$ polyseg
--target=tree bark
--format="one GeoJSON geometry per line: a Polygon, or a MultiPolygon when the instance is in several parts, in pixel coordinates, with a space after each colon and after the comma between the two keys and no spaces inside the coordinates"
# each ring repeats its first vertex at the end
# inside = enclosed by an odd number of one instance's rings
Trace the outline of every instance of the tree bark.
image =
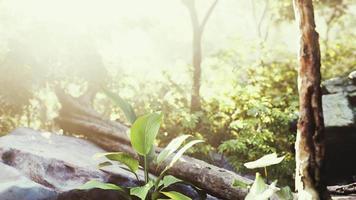
{"type": "Polygon", "coordinates": [[[201,72],[202,52],[202,48],[201,44],[202,40],[202,36],[207,22],[213,11],[218,1],[219,0],[215,0],[214,2],[210,7],[201,23],[199,21],[195,4],[195,0],[183,0],[184,5],[186,6],[189,12],[191,20],[193,32],[193,42],[192,40],[193,50],[192,56],[193,64],[193,80],[191,100],[191,112],[193,112],[201,110],[200,88],[201,86],[201,72]]]}
{"type": "Polygon", "coordinates": [[[320,52],[318,38],[318,34],[315,29],[314,14],[312,0],[294,0],[294,6],[296,19],[299,25],[300,37],[299,65],[298,76],[299,104],[300,102],[298,127],[296,145],[296,188],[298,192],[298,199],[303,200],[309,200],[330,199],[324,180],[324,159],[325,145],[324,124],[321,97],[321,89],[320,85],[321,81],[320,66],[320,52]]]}
{"type": "MultiPolygon", "coordinates": [[[[56,120],[57,124],[65,131],[81,136],[89,140],[108,151],[116,151],[127,152],[134,156],[137,156],[131,147],[129,139],[127,136],[128,128],[120,123],[104,119],[97,112],[92,109],[88,103],[72,97],[66,94],[61,90],[57,90],[57,96],[62,106],[58,117],[56,120]]],[[[225,199],[243,199],[247,193],[247,189],[236,188],[232,187],[232,183],[236,180],[246,183],[250,183],[253,181],[240,176],[235,173],[209,164],[203,161],[187,156],[183,156],[167,173],[195,185],[215,196],[225,199]]],[[[158,175],[165,166],[165,165],[158,166],[153,163],[149,167],[152,174],[158,175]]],[[[160,151],[158,147],[156,153],[160,151]]]]}

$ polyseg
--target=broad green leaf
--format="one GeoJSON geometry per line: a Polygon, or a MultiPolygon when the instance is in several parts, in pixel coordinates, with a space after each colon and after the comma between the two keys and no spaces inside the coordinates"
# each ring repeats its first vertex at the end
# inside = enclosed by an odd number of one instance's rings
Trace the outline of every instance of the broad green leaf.
{"type": "Polygon", "coordinates": [[[261,168],[273,165],[278,164],[283,161],[283,160],[285,156],[279,157],[278,158],[276,153],[274,153],[266,155],[255,161],[249,162],[244,164],[244,166],[250,169],[261,168]]]}
{"type": "Polygon", "coordinates": [[[280,200],[293,200],[294,198],[293,194],[289,186],[286,186],[282,188],[277,192],[276,193],[277,195],[280,200]]]}
{"type": "Polygon", "coordinates": [[[173,184],[180,182],[181,182],[183,181],[173,176],[169,175],[167,176],[165,176],[161,182],[160,181],[159,187],[163,185],[164,186],[160,189],[162,189],[166,188],[173,184]]]}
{"type": "Polygon", "coordinates": [[[156,155],[156,148],[154,144],[151,146],[151,148],[148,154],[147,155],[147,159],[148,163],[150,163],[154,162],[157,156],[156,155]]]}
{"type": "Polygon", "coordinates": [[[87,190],[97,188],[105,190],[115,190],[119,191],[124,192],[124,189],[114,184],[106,183],[101,182],[96,180],[92,180],[87,182],[78,188],[80,190],[87,190]]]}
{"type": "Polygon", "coordinates": [[[163,194],[168,197],[172,200],[192,200],[191,198],[185,195],[178,192],[172,191],[168,191],[170,192],[160,192],[163,194]]]}
{"type": "Polygon", "coordinates": [[[159,154],[157,158],[157,162],[158,164],[162,162],[167,159],[170,155],[176,151],[188,137],[191,137],[188,135],[183,135],[174,139],[167,145],[165,149],[162,150],[159,154]]]}
{"type": "Polygon", "coordinates": [[[239,188],[246,189],[250,187],[250,185],[242,181],[235,179],[234,178],[234,182],[232,184],[233,187],[239,188]]]}
{"type": "Polygon", "coordinates": [[[277,181],[274,181],[271,185],[267,185],[259,173],[256,173],[256,177],[254,182],[249,192],[245,198],[245,200],[267,200],[274,194],[279,190],[276,186],[277,181]]]}
{"type": "Polygon", "coordinates": [[[142,200],[145,200],[148,193],[151,188],[153,187],[154,183],[152,181],[148,182],[146,185],[139,187],[135,187],[130,189],[130,195],[133,195],[138,197],[142,200]]]}
{"type": "Polygon", "coordinates": [[[185,145],[180,149],[179,150],[173,157],[169,164],[170,165],[167,165],[166,169],[164,170],[166,170],[173,166],[182,156],[185,152],[186,151],[194,145],[198,143],[200,143],[204,141],[202,140],[194,140],[192,141],[191,141],[185,145]]]}
{"type": "Polygon", "coordinates": [[[105,157],[110,160],[112,161],[116,161],[125,165],[133,172],[135,173],[138,170],[139,166],[139,161],[134,158],[129,154],[121,152],[109,152],[107,153],[100,153],[95,155],[95,157],[105,157]]]}
{"type": "Polygon", "coordinates": [[[130,131],[130,137],[131,143],[133,147],[137,153],[143,156],[146,156],[150,151],[157,135],[159,130],[162,117],[162,114],[152,113],[153,114],[149,114],[139,117],[133,124],[130,131]]]}
{"type": "Polygon", "coordinates": [[[130,123],[133,124],[136,119],[137,118],[133,108],[132,107],[132,106],[123,99],[118,95],[117,95],[106,89],[103,89],[104,94],[110,98],[115,104],[115,105],[119,106],[122,111],[124,112],[125,116],[130,123]]]}

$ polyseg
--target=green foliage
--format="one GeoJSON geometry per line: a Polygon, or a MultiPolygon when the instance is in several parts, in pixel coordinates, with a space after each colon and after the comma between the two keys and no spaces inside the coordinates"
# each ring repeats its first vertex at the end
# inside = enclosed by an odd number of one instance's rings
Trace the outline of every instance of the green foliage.
{"type": "Polygon", "coordinates": [[[233,183],[232,184],[233,187],[240,188],[248,189],[250,186],[250,185],[245,183],[245,182],[238,180],[235,179],[233,183]]]}
{"type": "MultiPolygon", "coordinates": [[[[94,157],[105,157],[110,160],[113,161],[123,164],[128,167],[129,171],[133,173],[137,178],[137,174],[136,173],[139,167],[139,162],[129,154],[122,152],[110,152],[106,153],[100,153],[95,155],[94,157]]],[[[107,161],[105,162],[100,164],[99,167],[101,168],[112,164],[113,163],[107,161]]]]}
{"type": "MultiPolygon", "coordinates": [[[[354,59],[356,55],[356,43],[355,36],[349,36],[345,35],[342,40],[339,39],[334,42],[328,42],[328,47],[325,51],[321,51],[322,53],[322,64],[321,69],[323,80],[329,79],[335,77],[335,75],[340,76],[347,76],[351,71],[355,69],[356,63],[356,59],[354,59]],[[350,41],[345,43],[345,40],[350,41]]],[[[325,47],[325,43],[321,43],[324,44],[324,49],[325,47]]]]}
{"type": "Polygon", "coordinates": [[[169,175],[165,176],[164,176],[163,180],[160,182],[159,187],[162,186],[164,186],[161,189],[161,190],[166,188],[173,184],[180,182],[182,182],[182,180],[176,178],[176,177],[169,175]]]}
{"type": "Polygon", "coordinates": [[[167,146],[167,147],[160,152],[157,158],[157,163],[159,164],[163,161],[165,160],[177,150],[188,137],[191,137],[188,135],[182,135],[172,140],[167,146]]]}
{"type": "Polygon", "coordinates": [[[265,182],[259,173],[256,173],[256,177],[254,182],[250,190],[245,199],[246,200],[267,200],[271,197],[279,190],[276,186],[277,181],[275,181],[270,185],[266,184],[265,182]]]}
{"type": "Polygon", "coordinates": [[[244,166],[248,168],[248,169],[252,169],[265,167],[278,164],[282,162],[285,156],[279,157],[278,158],[276,153],[271,153],[273,154],[269,154],[262,157],[257,160],[245,163],[244,166]]]}
{"type": "MultiPolygon", "coordinates": [[[[170,161],[169,162],[156,180],[151,180],[148,175],[149,161],[147,158],[153,152],[155,140],[159,130],[162,117],[162,114],[153,113],[147,114],[137,118],[133,123],[130,132],[130,140],[134,150],[143,157],[144,161],[145,185],[131,188],[129,194],[144,200],[148,198],[154,200],[158,199],[162,195],[166,196],[172,199],[181,200],[189,200],[190,198],[177,192],[171,191],[165,191],[170,185],[183,181],[171,176],[165,176],[166,171],[174,165],[190,147],[198,143],[202,142],[202,140],[193,140],[189,142],[181,148],[180,147],[186,139],[190,137],[189,135],[183,135],[172,140],[167,147],[163,149],[155,161],[157,164],[161,164],[166,161],[170,161]]],[[[139,179],[136,173],[139,167],[139,161],[135,159],[130,155],[122,152],[111,152],[107,153],[103,153],[97,154],[93,157],[105,157],[111,161],[118,162],[128,167],[128,170],[135,174],[136,178],[139,179]]],[[[124,191],[121,187],[111,184],[102,183],[97,181],[89,181],[78,189],[90,189],[94,188],[109,189],[124,191]]],[[[100,168],[113,164],[107,160],[106,162],[100,163],[99,166],[100,168]]],[[[123,105],[131,107],[126,101],[123,105]]],[[[110,97],[115,99],[117,96],[110,95],[110,97]]],[[[131,196],[127,196],[129,200],[131,196]]]]}
{"type": "Polygon", "coordinates": [[[117,106],[124,112],[125,116],[130,123],[131,124],[133,124],[135,121],[137,117],[135,112],[131,105],[126,101],[123,99],[118,95],[106,89],[103,89],[103,91],[105,94],[107,96],[114,102],[116,106],[117,106]]]}
{"type": "Polygon", "coordinates": [[[142,155],[143,156],[147,156],[151,149],[155,139],[158,133],[160,125],[162,118],[162,114],[153,113],[149,114],[139,117],[133,124],[130,131],[130,139],[132,146],[138,154],[142,155]]]}
{"type": "Polygon", "coordinates": [[[186,151],[194,145],[200,143],[204,142],[202,141],[204,140],[194,140],[189,142],[180,149],[178,151],[173,157],[170,161],[168,165],[167,165],[165,170],[167,170],[173,166],[182,156],[186,151]]]}
{"type": "Polygon", "coordinates": [[[292,191],[289,186],[286,186],[280,189],[280,190],[276,192],[276,194],[280,200],[293,200],[294,198],[292,191]]]}
{"type": "Polygon", "coordinates": [[[145,200],[147,196],[149,191],[154,185],[153,181],[149,181],[149,182],[144,185],[145,186],[135,187],[130,189],[130,195],[136,196],[140,198],[141,200],[145,200]]]}
{"type": "Polygon", "coordinates": [[[163,192],[161,193],[173,200],[190,200],[192,199],[180,193],[174,191],[171,191],[167,192],[163,192]]]}
{"type": "MultiPolygon", "coordinates": [[[[245,199],[248,200],[256,199],[261,200],[267,200],[274,195],[278,196],[279,199],[284,200],[293,200],[293,195],[289,187],[288,186],[281,188],[283,189],[277,188],[277,180],[273,181],[270,185],[266,184],[262,177],[259,173],[256,173],[255,181],[254,182],[250,189],[248,194],[245,199]]],[[[264,156],[257,160],[251,162],[245,163],[245,166],[250,169],[263,168],[265,169],[265,175],[268,179],[267,168],[269,166],[278,164],[282,162],[285,156],[279,157],[278,158],[276,153],[272,153],[264,156]]]]}
{"type": "MultiPolygon", "coordinates": [[[[229,49],[221,49],[218,53],[205,58],[203,64],[201,89],[202,111],[191,113],[189,109],[191,85],[190,66],[168,67],[162,76],[141,80],[125,73],[123,68],[105,84],[106,79],[99,54],[92,48],[83,48],[76,44],[78,53],[69,54],[71,58],[64,60],[54,56],[58,51],[52,53],[54,59],[45,62],[33,57],[26,45],[9,45],[9,51],[1,51],[0,84],[0,133],[7,133],[17,126],[45,127],[44,123],[52,123],[46,118],[41,117],[46,109],[52,105],[42,100],[34,91],[42,89],[53,90],[54,82],[68,89],[68,83],[75,83],[81,89],[74,94],[78,95],[91,85],[102,84],[106,86],[94,99],[96,109],[105,116],[117,120],[126,118],[131,125],[136,119],[135,111],[140,114],[160,110],[166,115],[161,122],[161,133],[155,139],[161,147],[170,144],[159,155],[156,162],[161,163],[173,155],[177,148],[185,136],[172,140],[178,136],[186,134],[208,141],[203,145],[197,145],[188,151],[191,155],[215,164],[221,164],[209,156],[209,152],[218,152],[227,158],[234,169],[240,173],[252,173],[242,165],[246,160],[255,160],[266,154],[278,152],[285,156],[283,163],[269,170],[269,176],[284,184],[293,185],[294,162],[293,145],[295,138],[294,133],[290,128],[290,123],[297,118],[298,99],[296,73],[297,66],[295,53],[287,53],[286,47],[280,48],[274,42],[256,45],[239,40],[229,49]],[[42,65],[49,66],[53,63],[65,63],[70,73],[65,74],[49,70],[50,68],[40,71],[42,65]],[[42,79],[50,74],[56,74],[53,82],[44,84],[42,79]],[[87,60],[80,71],[73,73],[74,65],[81,64],[81,60],[87,60]],[[99,63],[92,74],[93,69],[88,69],[90,63],[99,63]],[[133,100],[134,109],[123,99],[133,100]],[[94,60],[83,59],[91,56],[94,60]],[[33,76],[33,74],[44,74],[41,76],[33,76]],[[258,57],[255,52],[261,52],[258,57]],[[81,50],[88,49],[87,53],[81,50]],[[86,78],[82,79],[83,72],[86,78]],[[111,100],[116,105],[110,104],[111,100]]],[[[322,22],[318,24],[321,46],[322,76],[324,80],[338,76],[345,76],[356,67],[355,59],[356,45],[355,35],[351,27],[355,27],[355,16],[348,9],[352,4],[351,0],[315,0],[316,18],[322,22]],[[334,28],[328,39],[323,32],[322,24],[335,14],[337,18],[336,23],[330,23],[334,28]]],[[[269,1],[268,14],[272,21],[280,23],[270,28],[282,28],[283,23],[289,25],[294,16],[292,0],[269,1]]],[[[155,151],[148,143],[153,143],[154,130],[151,138],[145,142],[138,141],[136,147],[150,160],[146,150],[155,151]]],[[[110,161],[102,162],[100,167],[111,165],[110,161]]],[[[295,42],[294,39],[287,42],[287,46],[295,42]]],[[[136,133],[141,135],[147,130],[141,130],[136,133]]],[[[122,158],[115,161],[125,164],[122,158]]]]}
{"type": "Polygon", "coordinates": [[[78,188],[78,189],[82,190],[86,190],[94,188],[97,188],[105,190],[113,190],[124,191],[124,189],[114,184],[106,183],[101,182],[96,180],[91,180],[86,183],[78,188]]]}

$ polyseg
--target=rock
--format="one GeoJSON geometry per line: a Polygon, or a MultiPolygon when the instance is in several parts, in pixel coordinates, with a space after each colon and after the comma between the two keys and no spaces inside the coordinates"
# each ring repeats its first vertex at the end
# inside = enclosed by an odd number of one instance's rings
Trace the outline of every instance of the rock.
{"type": "Polygon", "coordinates": [[[350,101],[353,106],[356,106],[356,91],[354,92],[352,92],[348,94],[350,101]]]}
{"type": "MultiPolygon", "coordinates": [[[[123,199],[117,191],[95,189],[88,191],[77,190],[76,188],[88,181],[94,179],[106,182],[117,184],[124,187],[138,186],[142,182],[138,182],[133,174],[117,166],[105,167],[103,171],[98,169],[97,165],[106,159],[101,159],[97,160],[93,159],[93,155],[97,153],[104,152],[104,150],[89,142],[83,139],[60,135],[47,132],[40,132],[25,128],[20,128],[7,135],[0,138],[0,161],[1,165],[16,171],[22,174],[23,178],[27,177],[29,188],[25,189],[16,189],[16,195],[29,194],[44,195],[58,195],[57,200],[112,200],[123,199]]],[[[12,179],[6,179],[7,175],[6,170],[0,170],[0,195],[6,191],[6,186],[12,184],[12,179]]],[[[199,199],[197,192],[187,185],[181,184],[176,190],[190,196],[194,199],[199,199]]],[[[37,200],[25,197],[13,198],[5,199],[0,196],[0,200],[37,200]]],[[[138,171],[139,179],[143,181],[143,171],[138,171]]],[[[217,199],[209,195],[207,199],[217,199]]],[[[38,200],[43,200],[39,197],[38,200]]]]}
{"type": "MultiPolygon", "coordinates": [[[[0,152],[1,162],[18,171],[41,187],[47,188],[51,191],[59,194],[59,200],[72,199],[101,200],[104,196],[106,200],[113,200],[120,199],[117,192],[100,190],[86,191],[79,191],[75,189],[79,186],[90,180],[94,179],[106,182],[120,183],[123,186],[136,186],[138,183],[133,175],[118,167],[114,168],[107,168],[105,173],[98,169],[96,165],[104,160],[93,160],[94,153],[104,152],[102,149],[84,140],[77,138],[64,136],[46,132],[39,132],[29,129],[23,128],[19,128],[8,135],[0,138],[0,152]]],[[[25,193],[35,193],[39,191],[35,188],[31,188],[25,193]]],[[[11,198],[8,200],[18,200],[23,198],[11,198]]],[[[5,175],[0,170],[0,177],[5,175]]],[[[43,195],[47,194],[45,189],[43,195]]]]}
{"type": "Polygon", "coordinates": [[[348,99],[346,95],[342,93],[339,93],[335,94],[323,95],[322,99],[323,103],[323,109],[325,125],[327,127],[340,127],[351,126],[355,123],[353,111],[349,103],[348,99]]]}
{"type": "Polygon", "coordinates": [[[356,71],[354,71],[350,73],[348,77],[355,86],[356,84],[356,71]]]}
{"type": "Polygon", "coordinates": [[[16,169],[7,165],[0,163],[0,181],[1,179],[0,186],[0,199],[3,200],[57,200],[57,194],[54,190],[45,187],[29,179],[23,175],[16,169]]]}
{"type": "MultiPolygon", "coordinates": [[[[94,179],[106,181],[112,176],[101,171],[96,166],[104,160],[94,160],[93,155],[104,151],[100,148],[84,140],[79,139],[47,132],[39,132],[29,129],[23,128],[19,128],[8,135],[0,138],[0,153],[2,162],[14,167],[32,179],[41,184],[52,188],[58,191],[67,191],[76,188],[89,180],[94,179]]],[[[126,185],[133,185],[136,181],[133,175],[129,174],[124,170],[120,168],[109,169],[109,171],[117,176],[124,175],[127,180],[126,185]]]]}
{"type": "Polygon", "coordinates": [[[324,82],[323,84],[324,94],[322,99],[323,101],[323,105],[326,140],[326,145],[325,158],[326,156],[325,166],[326,180],[329,185],[342,184],[350,183],[356,181],[354,178],[356,174],[356,156],[352,156],[356,153],[356,126],[355,122],[356,100],[356,90],[355,81],[356,71],[351,73],[348,78],[335,78],[324,82]]]}
{"type": "Polygon", "coordinates": [[[324,94],[331,94],[343,92],[345,88],[344,87],[347,82],[347,79],[338,77],[336,78],[330,79],[323,82],[322,85],[322,89],[324,94]]]}

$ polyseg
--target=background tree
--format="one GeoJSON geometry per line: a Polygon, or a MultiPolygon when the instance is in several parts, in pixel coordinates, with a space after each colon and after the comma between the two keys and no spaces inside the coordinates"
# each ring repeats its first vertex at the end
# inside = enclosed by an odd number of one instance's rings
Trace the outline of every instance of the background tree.
{"type": "Polygon", "coordinates": [[[191,98],[191,111],[197,111],[201,110],[200,94],[201,74],[202,51],[202,47],[201,45],[203,33],[208,20],[212,13],[218,1],[219,0],[215,0],[203,18],[202,22],[199,22],[199,20],[196,8],[196,4],[195,0],[182,0],[183,3],[187,8],[189,12],[191,20],[193,32],[193,58],[192,56],[193,62],[193,82],[191,98]]]}
{"type": "Polygon", "coordinates": [[[300,107],[296,145],[296,188],[298,192],[298,199],[307,200],[330,199],[329,195],[323,180],[323,167],[325,147],[324,142],[324,123],[321,99],[321,93],[320,54],[318,34],[315,29],[314,13],[312,0],[294,0],[295,15],[298,22],[301,40],[300,42],[298,82],[299,98],[300,107]]]}

